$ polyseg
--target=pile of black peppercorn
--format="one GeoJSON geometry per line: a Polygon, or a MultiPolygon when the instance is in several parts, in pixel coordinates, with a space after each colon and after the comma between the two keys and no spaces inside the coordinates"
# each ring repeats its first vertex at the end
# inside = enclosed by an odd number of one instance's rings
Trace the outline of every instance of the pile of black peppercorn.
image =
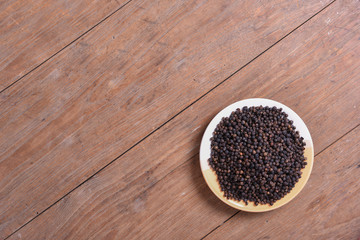
{"type": "Polygon", "coordinates": [[[242,200],[248,205],[248,201],[252,202],[256,205],[261,204],[272,204],[289,193],[301,176],[301,170],[306,166],[306,160],[304,156],[305,143],[286,113],[275,107],[260,107],[244,107],[233,112],[229,117],[223,118],[216,128],[211,139],[211,155],[209,163],[213,170],[216,172],[221,189],[227,199],[242,200]]]}

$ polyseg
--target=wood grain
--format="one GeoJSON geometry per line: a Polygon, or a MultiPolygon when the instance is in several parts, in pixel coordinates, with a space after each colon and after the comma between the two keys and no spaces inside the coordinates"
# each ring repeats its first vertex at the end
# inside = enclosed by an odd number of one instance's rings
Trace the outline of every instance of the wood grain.
{"type": "Polygon", "coordinates": [[[343,239],[358,239],[360,236],[360,183],[357,177],[360,173],[360,127],[357,128],[317,157],[312,176],[306,188],[300,196],[291,204],[276,211],[263,214],[249,214],[241,212],[217,229],[205,239],[233,239],[241,236],[241,239],[318,239],[322,240],[343,239]]]}
{"type": "Polygon", "coordinates": [[[1,77],[0,86],[0,92],[4,89],[47,59],[99,22],[108,15],[126,3],[128,1],[122,0],[118,1],[114,0],[100,1],[83,0],[73,1],[64,0],[60,1],[56,0],[30,0],[24,1],[10,0],[0,1],[0,73],[1,77]]]}
{"type": "Polygon", "coordinates": [[[2,203],[13,203],[0,205],[0,237],[9,234],[77,186],[195,100],[322,8],[328,1],[291,1],[279,0],[272,2],[250,1],[213,1],[197,0],[184,2],[180,1],[142,1],[129,4],[79,41],[73,44],[17,84],[0,95],[0,198],[2,203]]]}
{"type": "MultiPolygon", "coordinates": [[[[296,111],[305,120],[313,137],[317,153],[360,123],[360,113],[357,108],[360,101],[358,81],[360,72],[357,40],[360,34],[356,31],[348,31],[346,27],[354,29],[360,21],[354,11],[357,2],[338,2],[296,31],[230,79],[221,85],[112,164],[63,199],[12,236],[14,239],[21,237],[33,239],[52,238],[60,239],[69,238],[81,239],[104,238],[112,239],[127,238],[147,239],[151,238],[164,239],[171,237],[181,239],[200,238],[237,212],[224,204],[211,193],[201,175],[197,156],[201,137],[206,126],[212,117],[225,106],[242,98],[255,97],[268,97],[284,103],[296,111]],[[328,22],[330,16],[333,22],[328,22]]],[[[302,192],[299,196],[282,210],[301,200],[302,192]]]]}

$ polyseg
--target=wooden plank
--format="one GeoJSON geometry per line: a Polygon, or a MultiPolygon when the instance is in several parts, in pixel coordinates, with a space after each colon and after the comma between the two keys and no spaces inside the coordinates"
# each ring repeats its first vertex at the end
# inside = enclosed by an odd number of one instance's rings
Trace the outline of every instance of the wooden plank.
{"type": "Polygon", "coordinates": [[[205,239],[233,239],[241,236],[241,239],[276,239],[280,236],[285,239],[358,239],[360,236],[360,207],[359,203],[360,195],[360,182],[357,180],[360,173],[360,126],[356,129],[325,151],[319,155],[314,166],[313,173],[303,193],[291,204],[278,210],[264,214],[250,214],[241,212],[217,229],[205,239]]]}
{"type": "Polygon", "coordinates": [[[360,68],[358,39],[360,35],[358,31],[348,31],[358,25],[359,20],[354,12],[357,2],[338,2],[289,36],[237,74],[203,98],[115,162],[68,195],[51,208],[13,235],[13,238],[21,237],[38,239],[47,238],[110,238],[163,239],[170,236],[181,239],[200,238],[224,221],[237,211],[226,206],[211,193],[201,175],[197,156],[201,137],[206,126],[214,115],[225,106],[242,98],[255,97],[269,97],[282,102],[294,109],[305,120],[313,136],[317,153],[333,142],[360,122],[360,114],[358,110],[360,85],[356,84],[359,79],[360,68]],[[322,131],[317,130],[321,119],[321,127],[322,131]]]}
{"type": "Polygon", "coordinates": [[[88,0],[74,1],[42,0],[29,0],[25,1],[10,0],[0,1],[0,73],[1,77],[0,86],[0,92],[5,88],[14,82],[70,43],[117,9],[124,5],[127,1],[123,0],[119,1],[111,0],[101,2],[88,0]]]}
{"type": "Polygon", "coordinates": [[[151,1],[133,2],[107,20],[103,24],[29,75],[20,83],[0,94],[0,198],[3,203],[13,203],[0,205],[0,232],[7,235],[28,221],[107,164],[214,86],[322,8],[328,1],[291,1],[279,0],[267,3],[256,1],[215,1],[195,0],[186,2],[179,1],[151,1]]]}

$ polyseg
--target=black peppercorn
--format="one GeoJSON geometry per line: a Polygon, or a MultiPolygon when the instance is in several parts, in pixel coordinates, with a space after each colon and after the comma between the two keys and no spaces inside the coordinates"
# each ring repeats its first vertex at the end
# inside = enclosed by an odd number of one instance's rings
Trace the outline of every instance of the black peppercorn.
{"type": "Polygon", "coordinates": [[[211,156],[209,160],[209,164],[216,173],[218,177],[218,181],[225,197],[229,199],[239,200],[243,200],[247,205],[249,201],[256,205],[261,204],[268,204],[272,205],[291,191],[301,176],[301,170],[306,166],[306,160],[304,156],[305,143],[293,124],[293,121],[289,120],[287,114],[280,109],[273,107],[272,108],[259,106],[260,107],[244,107],[233,112],[229,117],[223,118],[216,128],[211,139],[211,156]]]}

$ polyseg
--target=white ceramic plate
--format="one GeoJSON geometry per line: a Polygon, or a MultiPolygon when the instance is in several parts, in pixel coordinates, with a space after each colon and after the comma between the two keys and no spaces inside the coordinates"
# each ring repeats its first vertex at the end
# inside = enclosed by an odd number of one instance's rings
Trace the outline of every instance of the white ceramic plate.
{"type": "Polygon", "coordinates": [[[253,212],[263,212],[272,210],[281,207],[290,201],[302,190],[309,178],[313,166],[314,154],[313,142],[308,129],[302,119],[292,110],[288,107],[278,102],[272,100],[259,98],[255,98],[251,99],[248,99],[237,102],[230,105],[218,113],[212,120],[208,126],[203,136],[200,148],[200,163],[202,172],[205,180],[210,188],[217,197],[227,204],[233,207],[244,211],[253,212]],[[306,157],[307,165],[302,171],[302,176],[291,191],[281,199],[277,201],[271,206],[269,204],[256,206],[250,201],[247,206],[244,201],[240,201],[230,200],[225,198],[218,182],[216,173],[211,168],[208,162],[211,152],[211,142],[210,140],[217,125],[223,117],[229,117],[232,112],[239,108],[241,109],[245,106],[251,107],[252,106],[260,106],[260,105],[264,106],[282,108],[284,112],[288,114],[288,118],[293,121],[293,124],[299,132],[301,137],[303,137],[306,144],[304,155],[306,157]]]}

